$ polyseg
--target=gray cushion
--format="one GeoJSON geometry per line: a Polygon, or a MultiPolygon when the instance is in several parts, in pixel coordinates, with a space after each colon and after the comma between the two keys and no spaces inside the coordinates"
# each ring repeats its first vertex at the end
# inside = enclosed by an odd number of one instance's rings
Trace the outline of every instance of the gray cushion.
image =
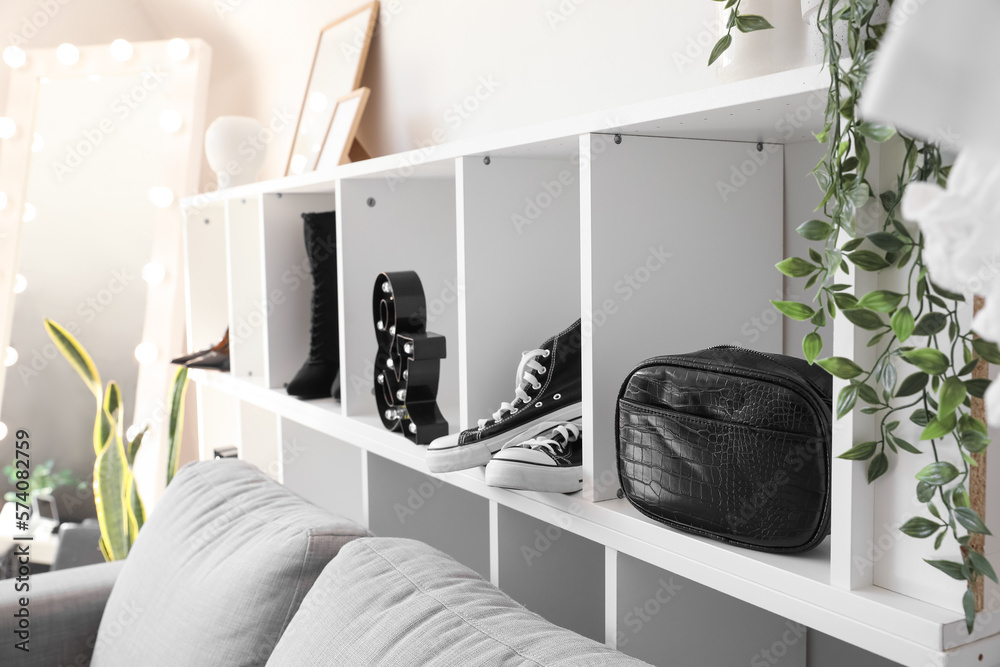
{"type": "Polygon", "coordinates": [[[340,555],[326,567],[273,652],[267,667],[335,666],[340,667],[511,667],[520,666],[566,667],[609,666],[638,667],[646,664],[550,623],[522,607],[471,570],[425,544],[409,539],[360,539],[344,547],[340,555]]]}
{"type": "Polygon", "coordinates": [[[92,667],[223,666],[263,665],[319,573],[347,542],[368,533],[360,526],[312,505],[246,463],[235,460],[218,460],[189,464],[174,477],[134,544],[108,601],[101,622],[92,667]]]}

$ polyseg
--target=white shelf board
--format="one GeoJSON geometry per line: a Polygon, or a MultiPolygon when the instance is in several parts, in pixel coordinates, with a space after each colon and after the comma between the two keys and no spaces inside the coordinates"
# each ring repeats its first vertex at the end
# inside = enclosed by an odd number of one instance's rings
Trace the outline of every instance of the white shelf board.
{"type": "Polygon", "coordinates": [[[184,198],[181,207],[199,207],[208,202],[278,192],[332,192],[338,179],[382,177],[389,178],[448,178],[454,176],[454,158],[466,156],[502,155],[507,157],[572,158],[578,151],[577,135],[591,133],[610,133],[777,143],[791,143],[808,140],[822,128],[826,91],[829,85],[829,74],[815,65],[748,80],[666,97],[481,137],[427,146],[404,152],[340,166],[325,172],[312,172],[184,198]]]}
{"type": "Polygon", "coordinates": [[[722,592],[907,665],[986,665],[1000,663],[1000,634],[948,651],[943,650],[946,635],[952,643],[956,635],[947,631],[962,621],[956,613],[874,586],[851,591],[829,585],[829,540],[811,553],[786,556],[747,550],[673,530],[639,514],[625,499],[594,503],[584,500],[580,494],[548,494],[493,488],[484,483],[482,468],[438,476],[426,470],[425,449],[384,428],[375,414],[349,418],[342,414],[339,402],[329,399],[305,401],[289,396],[283,389],[274,390],[222,373],[192,370],[189,377],[199,385],[212,388],[360,448],[586,538],[722,592]],[[978,661],[980,653],[987,657],[985,662],[978,661]]]}

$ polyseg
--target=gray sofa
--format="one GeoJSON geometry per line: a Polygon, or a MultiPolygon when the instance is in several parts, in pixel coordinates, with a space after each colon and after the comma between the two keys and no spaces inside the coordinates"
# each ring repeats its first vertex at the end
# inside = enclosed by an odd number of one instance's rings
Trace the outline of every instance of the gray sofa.
{"type": "Polygon", "coordinates": [[[333,666],[337,667],[480,666],[640,666],[645,664],[552,624],[525,609],[469,569],[419,541],[372,538],[362,527],[310,504],[249,465],[230,459],[189,464],[173,480],[125,561],[87,566],[32,577],[29,592],[15,592],[13,582],[0,582],[0,634],[13,637],[22,597],[28,597],[30,652],[19,651],[9,639],[0,644],[0,664],[25,666],[170,667],[265,665],[269,667],[333,666]]]}

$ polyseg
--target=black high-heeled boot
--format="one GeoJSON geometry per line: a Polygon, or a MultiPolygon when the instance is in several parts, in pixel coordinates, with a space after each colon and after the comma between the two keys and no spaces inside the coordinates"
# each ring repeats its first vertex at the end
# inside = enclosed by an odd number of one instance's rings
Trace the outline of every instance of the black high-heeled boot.
{"type": "Polygon", "coordinates": [[[303,213],[305,243],[313,280],[313,285],[309,356],[287,387],[288,394],[304,399],[326,398],[332,395],[340,399],[339,374],[339,329],[336,233],[336,220],[335,212],[303,213]]]}

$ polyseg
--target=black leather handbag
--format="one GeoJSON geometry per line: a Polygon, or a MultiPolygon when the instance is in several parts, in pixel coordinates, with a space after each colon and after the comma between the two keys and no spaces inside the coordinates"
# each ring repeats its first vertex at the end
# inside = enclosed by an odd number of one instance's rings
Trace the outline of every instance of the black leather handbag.
{"type": "Polygon", "coordinates": [[[620,389],[616,411],[618,472],[624,495],[641,513],[677,529],[756,550],[784,553],[802,552],[816,547],[830,532],[831,399],[832,379],[822,368],[786,355],[762,353],[737,347],[723,346],[688,354],[650,358],[631,370],[620,389]]]}

